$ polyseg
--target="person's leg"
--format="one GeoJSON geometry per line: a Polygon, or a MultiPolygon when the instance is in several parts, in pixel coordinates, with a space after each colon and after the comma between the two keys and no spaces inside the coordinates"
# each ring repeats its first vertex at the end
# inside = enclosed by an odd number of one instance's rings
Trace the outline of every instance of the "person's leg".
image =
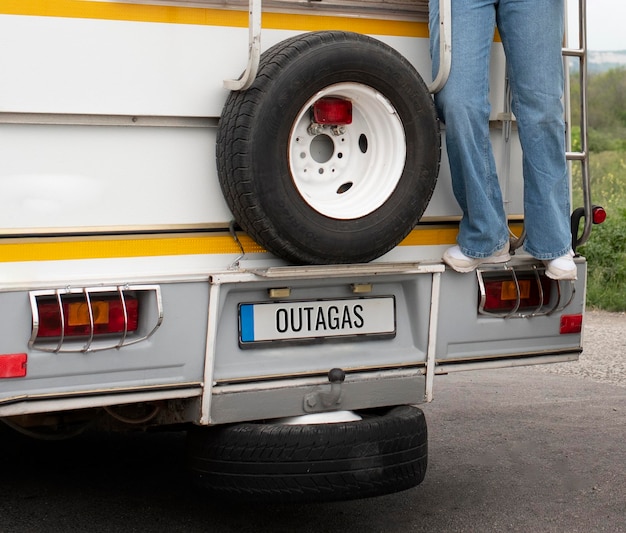
{"type": "Polygon", "coordinates": [[[565,156],[565,130],[562,101],[563,91],[563,62],[561,53],[563,33],[563,0],[500,0],[497,15],[498,26],[505,50],[513,96],[512,108],[518,122],[519,132],[523,151],[525,224],[526,234],[525,249],[536,258],[543,260],[552,260],[567,255],[571,248],[570,205],[568,171],[565,156]]]}
{"type": "MultiPolygon", "coordinates": [[[[434,98],[440,116],[445,124],[446,143],[451,171],[454,194],[463,212],[457,240],[461,253],[470,258],[488,258],[508,244],[509,234],[489,134],[489,72],[490,54],[495,28],[496,0],[452,0],[452,67],[449,79],[444,87],[434,98]]],[[[433,76],[437,73],[439,66],[439,0],[430,0],[430,11],[431,53],[433,58],[433,76]]]]}

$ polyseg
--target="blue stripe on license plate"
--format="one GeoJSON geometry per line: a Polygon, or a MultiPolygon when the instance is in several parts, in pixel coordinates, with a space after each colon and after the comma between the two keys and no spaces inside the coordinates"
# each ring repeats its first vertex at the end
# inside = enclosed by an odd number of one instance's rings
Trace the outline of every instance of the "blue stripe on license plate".
{"type": "Polygon", "coordinates": [[[241,338],[242,342],[252,342],[255,340],[254,335],[254,305],[250,304],[243,304],[240,308],[241,332],[241,338]]]}

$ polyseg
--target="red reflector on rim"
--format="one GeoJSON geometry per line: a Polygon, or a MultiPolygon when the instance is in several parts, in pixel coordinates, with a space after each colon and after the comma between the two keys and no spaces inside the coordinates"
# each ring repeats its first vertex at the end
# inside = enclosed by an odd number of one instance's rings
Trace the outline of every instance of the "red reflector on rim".
{"type": "Polygon", "coordinates": [[[582,330],[583,314],[577,314],[575,315],[562,315],[560,323],[560,334],[571,334],[580,333],[582,330]]]}
{"type": "Polygon", "coordinates": [[[27,363],[27,353],[18,353],[16,354],[8,354],[0,355],[0,378],[9,378],[26,377],[27,368],[26,370],[27,363]]]}
{"type": "Polygon", "coordinates": [[[346,99],[335,97],[325,97],[316,101],[313,106],[314,122],[318,124],[339,125],[346,125],[352,123],[352,102],[346,99]]]}

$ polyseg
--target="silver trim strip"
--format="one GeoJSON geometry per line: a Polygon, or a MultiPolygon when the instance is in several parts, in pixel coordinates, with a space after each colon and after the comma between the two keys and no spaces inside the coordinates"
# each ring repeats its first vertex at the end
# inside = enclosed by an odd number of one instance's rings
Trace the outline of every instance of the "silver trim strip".
{"type": "Polygon", "coordinates": [[[0,112],[0,124],[47,125],[99,126],[149,127],[207,128],[216,128],[218,123],[218,117],[211,117],[140,115],[111,115],[89,114],[52,113],[5,112],[0,112]]]}
{"type": "Polygon", "coordinates": [[[436,368],[436,359],[437,337],[439,314],[440,291],[441,283],[441,272],[435,272],[432,277],[431,305],[429,323],[429,329],[426,368],[425,393],[425,401],[429,402],[433,400],[434,379],[436,368]]]}
{"type": "Polygon", "coordinates": [[[178,399],[183,399],[201,396],[202,389],[198,383],[185,383],[170,387],[166,385],[153,387],[153,390],[142,390],[138,389],[132,390],[108,391],[83,391],[79,393],[52,395],[46,395],[41,397],[31,396],[23,396],[0,400],[0,417],[6,417],[40,413],[44,413],[118,405],[133,403],[178,399]]]}
{"type": "MultiPolygon", "coordinates": [[[[444,364],[437,367],[436,372],[437,375],[445,375],[453,372],[507,368],[545,364],[576,361],[579,359],[580,351],[570,352],[559,355],[541,355],[518,358],[511,356],[507,359],[506,357],[491,360],[477,361],[476,360],[463,363],[458,363],[444,364]]],[[[438,361],[441,363],[446,361],[438,361]]]]}

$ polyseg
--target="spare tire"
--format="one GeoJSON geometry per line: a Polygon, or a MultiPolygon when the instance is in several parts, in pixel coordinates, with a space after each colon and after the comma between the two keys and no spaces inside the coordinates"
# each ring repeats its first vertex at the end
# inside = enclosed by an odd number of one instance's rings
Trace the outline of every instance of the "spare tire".
{"type": "Polygon", "coordinates": [[[295,263],[318,264],[367,262],[382,255],[397,245],[412,229],[425,211],[436,183],[440,157],[440,133],[434,105],[425,83],[409,62],[395,50],[380,41],[361,34],[335,31],[306,33],[280,42],[262,55],[257,76],[251,87],[244,92],[230,92],[219,123],[217,139],[217,168],[223,193],[237,223],[260,244],[276,255],[295,263]],[[321,99],[349,101],[351,115],[349,123],[319,123],[312,118],[314,105],[321,99]]]}
{"type": "Polygon", "coordinates": [[[267,423],[247,423],[207,428],[195,428],[188,433],[188,463],[196,484],[216,496],[236,498],[237,501],[325,501],[355,499],[391,493],[414,487],[424,479],[427,463],[427,427],[423,412],[414,406],[401,406],[387,410],[377,410],[361,413],[362,419],[357,421],[303,425],[286,425],[267,423]]]}

